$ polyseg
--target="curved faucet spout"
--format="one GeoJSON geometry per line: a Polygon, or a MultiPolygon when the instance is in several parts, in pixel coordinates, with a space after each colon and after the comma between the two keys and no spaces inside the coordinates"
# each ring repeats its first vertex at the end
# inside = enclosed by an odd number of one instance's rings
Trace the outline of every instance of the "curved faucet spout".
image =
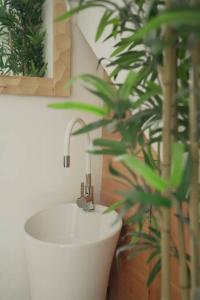
{"type": "MultiPolygon", "coordinates": [[[[65,168],[69,168],[70,166],[70,144],[72,132],[75,125],[78,124],[82,127],[83,127],[87,124],[80,118],[73,118],[68,124],[65,132],[64,153],[64,166],[65,168]]],[[[86,167],[85,171],[86,173],[86,177],[88,177],[87,181],[91,179],[91,158],[89,153],[86,153],[86,167]]],[[[90,138],[89,133],[86,133],[86,135],[88,146],[90,143],[90,138]]],[[[89,181],[88,184],[90,184],[89,181]]]]}
{"type": "MultiPolygon", "coordinates": [[[[83,192],[84,188],[84,183],[81,184],[81,198],[78,200],[82,199],[81,203],[83,203],[83,204],[82,208],[85,210],[90,211],[94,210],[93,195],[93,189],[91,181],[91,158],[90,154],[86,151],[86,170],[85,168],[86,176],[85,194],[85,196],[83,192]]],[[[64,147],[64,167],[66,168],[70,167],[70,144],[72,132],[75,125],[78,124],[82,127],[83,127],[87,124],[80,118],[74,118],[68,123],[65,134],[64,147]]],[[[86,133],[87,143],[89,146],[90,142],[90,137],[88,133],[86,133]]],[[[80,202],[81,201],[77,202],[80,203],[80,202]]]]}

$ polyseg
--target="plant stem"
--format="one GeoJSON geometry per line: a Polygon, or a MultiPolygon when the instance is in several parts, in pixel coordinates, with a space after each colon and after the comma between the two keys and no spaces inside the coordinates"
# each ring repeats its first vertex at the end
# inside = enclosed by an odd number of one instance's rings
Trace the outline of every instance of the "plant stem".
{"type": "MultiPolygon", "coordinates": [[[[170,177],[171,167],[171,158],[172,128],[172,106],[173,100],[176,96],[176,51],[174,45],[170,45],[165,49],[164,56],[164,72],[163,91],[164,95],[163,110],[163,154],[162,175],[165,180],[168,181],[170,177]]],[[[162,300],[171,300],[170,273],[170,209],[164,207],[162,210],[161,235],[161,259],[162,263],[161,278],[161,292],[162,300]]],[[[165,31],[165,39],[168,43],[173,37],[173,30],[168,26],[165,31]]],[[[166,0],[166,7],[167,9],[171,7],[171,0],[166,0]]],[[[166,191],[167,196],[169,191],[166,191]]]]}
{"type": "MultiPolygon", "coordinates": [[[[179,263],[179,278],[181,295],[181,299],[184,300],[189,300],[189,288],[190,286],[188,273],[187,266],[187,262],[185,244],[185,238],[184,225],[181,219],[182,218],[177,218],[178,243],[179,263]]],[[[176,47],[173,53],[173,61],[176,68],[173,79],[173,85],[174,83],[173,89],[176,94],[174,98],[173,96],[172,103],[172,127],[173,141],[177,143],[178,137],[178,118],[177,111],[178,113],[177,106],[177,96],[176,98],[178,86],[177,85],[177,52],[176,47]]],[[[176,199],[174,199],[177,215],[181,216],[182,214],[183,216],[182,204],[176,199]]]]}
{"type": "Polygon", "coordinates": [[[191,292],[192,300],[195,295],[197,289],[199,285],[199,229],[198,215],[199,197],[199,190],[198,186],[199,178],[199,157],[198,134],[198,115],[200,103],[199,91],[200,91],[199,73],[200,59],[199,50],[200,52],[200,43],[196,41],[194,46],[191,51],[192,64],[191,77],[191,97],[189,105],[189,111],[190,133],[190,149],[192,162],[192,166],[190,199],[190,225],[191,247],[191,292]]]}
{"type": "MultiPolygon", "coordinates": [[[[168,180],[170,175],[171,153],[171,110],[172,88],[172,80],[171,76],[172,72],[171,56],[172,52],[170,48],[166,48],[165,55],[165,61],[164,65],[165,67],[164,90],[163,116],[164,121],[163,134],[163,156],[162,175],[164,179],[168,180]]],[[[161,255],[162,261],[162,300],[171,300],[170,293],[170,210],[167,208],[162,209],[162,210],[162,228],[161,247],[162,251],[161,255]]],[[[169,29],[167,29],[166,32],[169,33],[169,29]]]]}
{"type": "MultiPolygon", "coordinates": [[[[190,288],[188,272],[187,267],[187,263],[185,246],[185,242],[184,225],[181,219],[177,218],[178,239],[178,243],[179,261],[179,275],[180,279],[181,299],[184,300],[188,300],[190,299],[189,292],[189,288],[190,288]]],[[[176,201],[176,208],[177,214],[181,215],[182,213],[182,206],[180,202],[176,201]]]]}

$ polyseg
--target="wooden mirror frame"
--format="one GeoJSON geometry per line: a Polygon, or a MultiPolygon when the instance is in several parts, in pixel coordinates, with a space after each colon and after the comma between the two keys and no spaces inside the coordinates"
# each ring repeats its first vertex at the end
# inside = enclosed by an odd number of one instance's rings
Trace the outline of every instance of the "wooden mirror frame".
{"type": "MultiPolygon", "coordinates": [[[[70,22],[53,22],[53,78],[39,77],[17,76],[8,76],[0,75],[0,94],[24,95],[33,96],[53,96],[64,97],[70,95],[70,89],[66,90],[65,86],[66,82],[70,78],[71,64],[71,26],[70,22]]],[[[66,9],[66,3],[62,0],[53,0],[53,16],[55,17],[61,15],[66,9]]]]}

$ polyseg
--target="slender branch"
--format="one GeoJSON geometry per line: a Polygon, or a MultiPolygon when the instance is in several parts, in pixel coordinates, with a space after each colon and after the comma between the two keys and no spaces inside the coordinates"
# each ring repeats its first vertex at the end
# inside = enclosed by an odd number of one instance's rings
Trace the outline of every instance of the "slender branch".
{"type": "MultiPolygon", "coordinates": [[[[189,292],[190,286],[188,273],[187,266],[187,262],[185,244],[185,240],[184,225],[181,219],[177,217],[178,240],[178,244],[179,260],[179,270],[181,295],[181,299],[184,300],[189,300],[190,298],[189,292]]],[[[182,210],[182,206],[180,202],[176,201],[176,210],[178,215],[181,215],[183,211],[182,210]]]]}
{"type": "MultiPolygon", "coordinates": [[[[170,176],[171,168],[171,154],[172,132],[172,106],[173,100],[176,96],[176,53],[174,45],[170,45],[165,49],[164,56],[164,66],[163,91],[164,95],[163,110],[163,154],[162,175],[165,180],[169,180],[170,176]]],[[[170,282],[171,284],[170,267],[170,209],[164,207],[162,210],[161,235],[161,259],[162,263],[161,278],[161,292],[162,300],[171,300],[171,289],[170,282]]],[[[168,42],[172,40],[173,36],[173,30],[168,26],[165,31],[165,40],[168,42]]],[[[171,8],[171,0],[166,0],[166,8],[171,8]]],[[[168,195],[169,190],[164,193],[168,195]]]]}
{"type": "MultiPolygon", "coordinates": [[[[190,295],[189,292],[190,285],[187,267],[187,262],[185,244],[185,237],[184,224],[181,219],[182,218],[177,218],[178,243],[178,247],[179,267],[179,278],[181,295],[181,299],[184,300],[189,300],[190,295]]],[[[176,95],[172,100],[172,129],[173,141],[177,143],[178,133],[178,124],[177,97],[176,95]]],[[[182,204],[176,199],[174,199],[177,215],[182,215],[183,213],[182,204]]],[[[174,75],[174,79],[173,84],[174,84],[173,89],[177,96],[177,90],[178,89],[177,82],[177,69],[174,75]]],[[[176,67],[177,68],[177,53],[176,47],[173,53],[173,60],[176,67]]]]}
{"type": "Polygon", "coordinates": [[[191,97],[189,105],[189,111],[190,133],[190,149],[192,161],[191,187],[190,198],[190,225],[191,247],[191,286],[192,300],[195,295],[197,289],[199,285],[200,278],[199,273],[199,226],[198,217],[199,195],[199,190],[198,186],[199,178],[199,156],[198,133],[198,115],[200,103],[200,98],[199,94],[200,88],[200,74],[199,70],[200,62],[200,42],[194,42],[195,44],[191,51],[192,64],[191,77],[191,97]]]}
{"type": "MultiPolygon", "coordinates": [[[[168,180],[170,176],[171,154],[171,103],[173,95],[172,90],[172,76],[171,78],[173,67],[171,58],[173,53],[172,47],[168,47],[165,51],[165,59],[164,66],[165,70],[164,83],[164,92],[163,115],[163,119],[164,123],[163,130],[163,156],[162,175],[164,179],[168,180]]],[[[162,262],[162,300],[171,300],[170,289],[170,211],[167,207],[162,210],[162,229],[161,246],[162,252],[161,256],[162,262]]],[[[166,36],[170,36],[171,32],[169,28],[166,28],[166,36]]]]}

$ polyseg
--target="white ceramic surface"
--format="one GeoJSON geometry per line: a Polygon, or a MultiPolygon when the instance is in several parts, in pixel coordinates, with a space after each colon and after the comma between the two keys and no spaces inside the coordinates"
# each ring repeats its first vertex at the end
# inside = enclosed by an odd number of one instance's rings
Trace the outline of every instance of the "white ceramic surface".
{"type": "Polygon", "coordinates": [[[72,203],[67,204],[59,205],[47,210],[40,212],[29,218],[25,225],[25,244],[32,300],[105,300],[111,264],[121,228],[123,222],[119,221],[113,225],[117,216],[116,212],[104,214],[106,206],[96,205],[96,212],[85,212],[72,203]]]}

